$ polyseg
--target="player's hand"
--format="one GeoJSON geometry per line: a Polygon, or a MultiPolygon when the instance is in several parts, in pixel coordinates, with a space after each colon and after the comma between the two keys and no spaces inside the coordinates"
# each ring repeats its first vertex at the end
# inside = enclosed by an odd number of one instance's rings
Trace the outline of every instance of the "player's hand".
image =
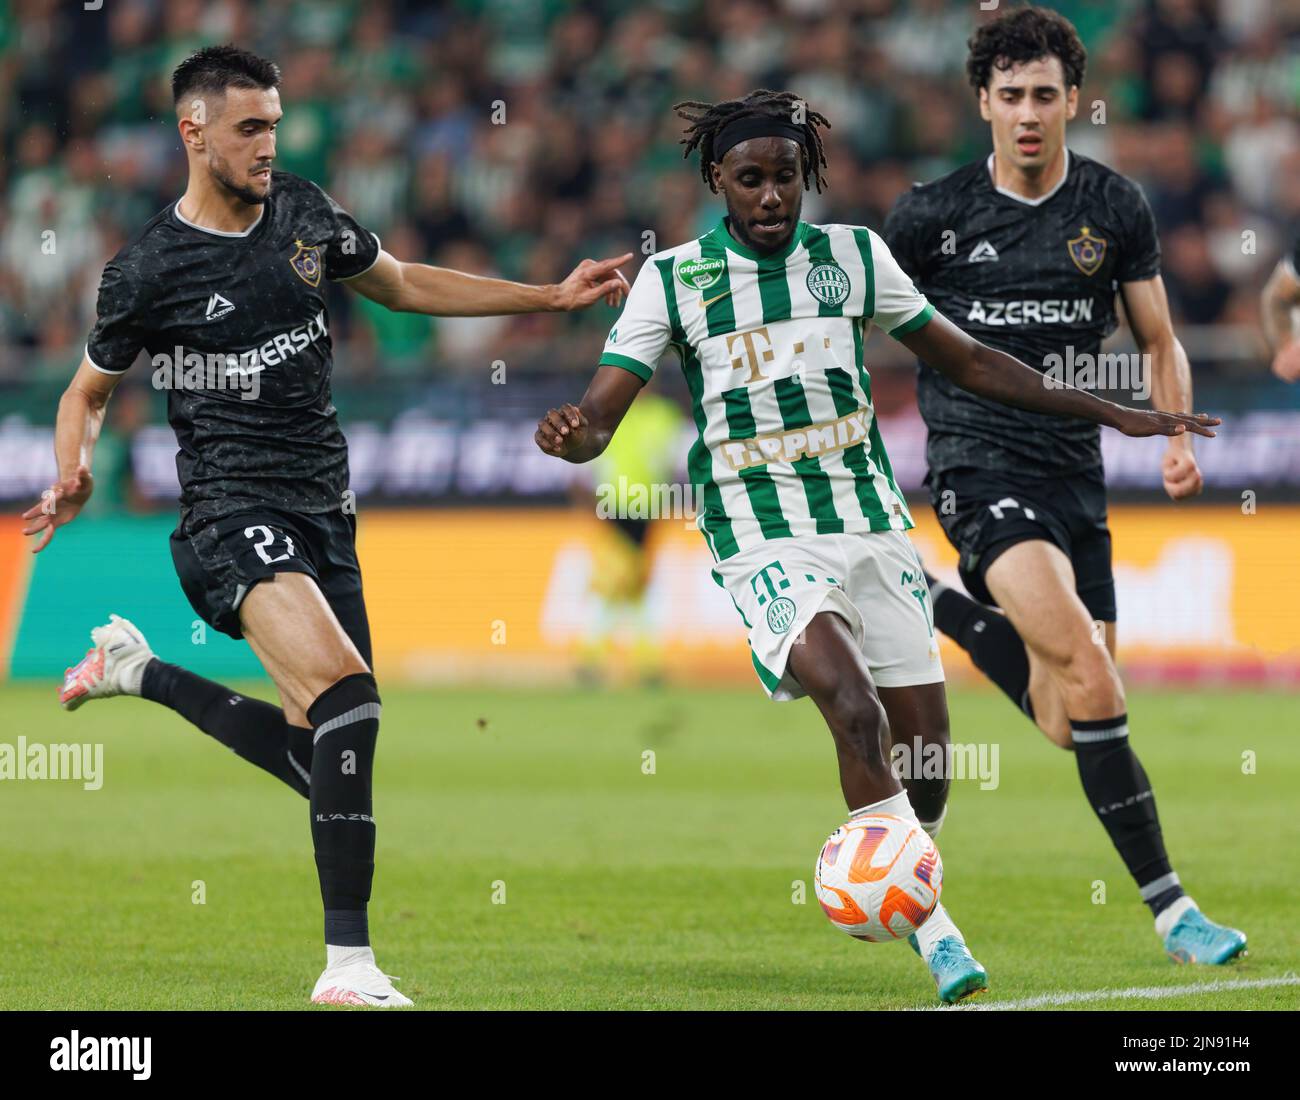
{"type": "Polygon", "coordinates": [[[1203,488],[1203,477],[1194,454],[1189,446],[1179,446],[1176,441],[1171,441],[1162,461],[1162,478],[1165,491],[1171,499],[1178,500],[1199,495],[1203,488]]]}
{"type": "Polygon", "coordinates": [[[1271,368],[1273,373],[1282,380],[1291,383],[1300,381],[1300,340],[1292,340],[1279,350],[1273,360],[1271,368]]]}
{"type": "Polygon", "coordinates": [[[22,518],[31,522],[23,528],[23,535],[40,535],[32,550],[34,554],[44,549],[52,539],[56,528],[66,524],[76,517],[93,492],[93,478],[87,466],[80,465],[73,475],[53,485],[43,493],[41,501],[23,513],[22,518]]]}
{"type": "Polygon", "coordinates": [[[571,311],[586,308],[602,298],[611,306],[617,307],[630,287],[625,277],[617,269],[632,258],[633,253],[627,253],[619,257],[598,261],[584,259],[563,282],[556,286],[556,309],[563,311],[571,311]]]}
{"type": "Polygon", "coordinates": [[[1127,436],[1144,437],[1159,435],[1175,437],[1188,433],[1213,438],[1216,434],[1210,427],[1221,424],[1221,419],[1204,413],[1196,414],[1137,409],[1120,406],[1120,415],[1113,426],[1127,436]]]}
{"type": "Polygon", "coordinates": [[[572,404],[566,404],[558,409],[551,409],[539,420],[535,440],[540,449],[547,454],[562,458],[586,442],[588,420],[579,408],[572,404]]]}

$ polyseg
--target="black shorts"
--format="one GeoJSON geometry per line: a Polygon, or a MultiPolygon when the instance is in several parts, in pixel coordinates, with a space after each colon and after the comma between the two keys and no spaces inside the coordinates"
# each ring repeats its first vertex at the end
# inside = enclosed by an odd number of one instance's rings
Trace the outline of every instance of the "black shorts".
{"type": "Polygon", "coordinates": [[[997,606],[983,579],[986,570],[1004,552],[1020,542],[1043,538],[1057,545],[1072,561],[1077,593],[1094,620],[1116,622],[1116,604],[1110,532],[1108,528],[1104,476],[1100,468],[1064,477],[1040,478],[1000,473],[976,468],[958,468],[927,477],[932,506],[951,543],[960,552],[959,573],[966,588],[978,601],[997,606]]]}
{"type": "Polygon", "coordinates": [[[259,582],[285,572],[302,572],[314,578],[333,612],[367,664],[372,667],[371,641],[355,547],[356,516],[339,512],[305,514],[258,508],[215,520],[188,532],[183,521],[169,540],[174,563],[182,588],[194,609],[208,625],[234,638],[243,638],[238,610],[247,593],[259,582]]]}

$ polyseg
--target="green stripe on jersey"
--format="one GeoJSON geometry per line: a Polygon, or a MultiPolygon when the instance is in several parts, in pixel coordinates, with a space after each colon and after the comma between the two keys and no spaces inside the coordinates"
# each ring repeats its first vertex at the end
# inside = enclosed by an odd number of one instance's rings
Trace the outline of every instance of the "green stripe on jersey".
{"type": "MultiPolygon", "coordinates": [[[[765,537],[769,539],[792,536],[791,530],[785,519],[772,475],[765,466],[753,466],[738,471],[738,475],[744,484],[751,507],[765,537]]],[[[751,440],[758,434],[747,390],[742,387],[723,391],[721,395],[724,402],[730,440],[751,440]]]]}
{"type": "Polygon", "coordinates": [[[758,277],[758,286],[762,307],[764,324],[790,319],[791,313],[791,300],[787,275],[788,256],[764,256],[757,259],[758,277]]]}
{"type": "Polygon", "coordinates": [[[712,234],[700,238],[701,258],[722,261],[722,269],[718,280],[708,288],[707,293],[699,291],[701,302],[710,302],[705,308],[708,336],[714,336],[736,330],[733,301],[730,289],[729,259],[726,248],[712,234]]]}
{"type": "Polygon", "coordinates": [[[692,346],[687,343],[677,304],[672,272],[673,258],[656,261],[663,285],[671,329],[671,339],[678,349],[691,398],[693,418],[697,429],[697,437],[688,454],[688,472],[692,482],[700,492],[703,503],[701,527],[716,558],[726,558],[735,554],[739,547],[732,530],[732,524],[723,507],[721,492],[712,475],[712,457],[704,442],[707,421],[703,405],[703,380],[700,362],[692,346]]]}
{"type": "MultiPolygon", "coordinates": [[[[875,469],[867,454],[863,443],[856,443],[844,450],[843,455],[844,464],[854,473],[854,488],[864,515],[870,521],[874,530],[890,528],[889,517],[874,484],[875,469]]],[[[839,367],[828,367],[824,373],[839,416],[851,415],[861,407],[853,390],[852,378],[847,371],[839,367]]]]}
{"type": "MultiPolygon", "coordinates": [[[[817,533],[841,533],[845,530],[843,520],[837,516],[829,478],[823,470],[818,456],[806,455],[792,462],[792,468],[799,477],[807,499],[810,516],[815,520],[817,533]]],[[[787,431],[808,428],[813,422],[803,386],[793,378],[776,378],[774,382],[774,391],[777,398],[784,427],[787,431]]]]}
{"type": "Polygon", "coordinates": [[[859,253],[865,269],[865,285],[866,295],[863,308],[863,317],[869,320],[875,316],[875,289],[874,266],[870,236],[868,229],[856,226],[853,230],[859,253]]]}

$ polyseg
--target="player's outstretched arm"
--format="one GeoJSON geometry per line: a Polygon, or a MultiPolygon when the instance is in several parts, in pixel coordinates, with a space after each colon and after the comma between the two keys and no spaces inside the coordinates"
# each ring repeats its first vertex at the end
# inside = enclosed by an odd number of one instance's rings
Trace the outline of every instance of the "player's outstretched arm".
{"type": "Polygon", "coordinates": [[[1132,436],[1177,435],[1190,432],[1212,438],[1216,433],[1210,428],[1220,423],[1219,418],[1198,414],[1152,411],[1128,408],[1051,379],[1009,355],[983,345],[936,313],[926,325],[897,338],[913,353],[966,390],[1005,404],[1033,411],[1076,417],[1107,426],[1132,436]]]}
{"type": "Polygon", "coordinates": [[[609,305],[618,306],[629,286],[617,268],[632,259],[632,253],[599,261],[584,259],[562,283],[538,286],[510,282],[417,263],[400,262],[382,249],[375,263],[367,271],[343,281],[358,292],[392,310],[443,316],[484,316],[580,310],[604,298],[609,305]]]}
{"type": "Polygon", "coordinates": [[[1293,310],[1300,305],[1300,284],[1287,261],[1282,261],[1277,265],[1262,293],[1261,308],[1264,331],[1274,355],[1272,366],[1273,373],[1286,382],[1300,381],[1300,340],[1296,335],[1293,320],[1293,310]]]}
{"type": "Polygon", "coordinates": [[[108,400],[121,376],[98,371],[84,358],[60,401],[55,428],[55,450],[58,480],[43,493],[40,501],[22,514],[27,522],[23,534],[40,536],[32,548],[33,554],[42,551],[52,539],[56,528],[75,519],[93,491],[92,465],[94,448],[101,430],[108,400]]]}
{"type": "MultiPolygon", "coordinates": [[[[1126,282],[1120,286],[1126,314],[1139,351],[1151,365],[1150,391],[1153,407],[1161,410],[1186,413],[1192,410],[1192,382],[1190,365],[1185,350],[1174,333],[1163,280],[1157,275],[1149,279],[1126,282]]],[[[1162,463],[1162,479],[1165,490],[1171,499],[1178,500],[1197,495],[1203,490],[1203,478],[1193,450],[1191,434],[1170,438],[1162,463]]]]}
{"type": "Polygon", "coordinates": [[[569,404],[549,410],[539,421],[534,440],[543,452],[576,463],[583,463],[595,458],[603,452],[644,383],[638,376],[620,367],[606,365],[598,368],[579,407],[569,404]]]}

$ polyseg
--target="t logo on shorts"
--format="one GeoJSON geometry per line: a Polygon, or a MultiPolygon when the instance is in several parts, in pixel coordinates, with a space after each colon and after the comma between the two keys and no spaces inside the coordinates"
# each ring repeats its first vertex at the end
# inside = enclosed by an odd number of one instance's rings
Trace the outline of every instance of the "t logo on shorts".
{"type": "Polygon", "coordinates": [[[795,618],[796,608],[794,601],[777,593],[791,587],[782,565],[776,561],[765,566],[752,578],[750,583],[760,608],[772,601],[767,611],[767,624],[774,633],[781,634],[789,630],[795,618]],[[768,575],[773,570],[779,577],[768,575]],[[759,589],[762,581],[763,590],[759,589]]]}

